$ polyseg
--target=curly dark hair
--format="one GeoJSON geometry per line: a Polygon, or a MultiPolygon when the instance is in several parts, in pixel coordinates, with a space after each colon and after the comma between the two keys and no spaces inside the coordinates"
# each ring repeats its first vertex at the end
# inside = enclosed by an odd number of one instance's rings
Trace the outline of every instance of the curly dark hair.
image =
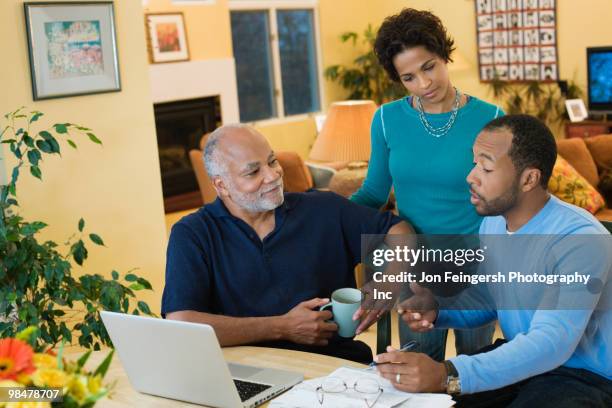
{"type": "Polygon", "coordinates": [[[557,151],[555,139],[549,128],[540,120],[532,116],[520,114],[514,115],[502,116],[488,123],[483,129],[485,131],[493,131],[507,129],[512,135],[512,143],[508,154],[513,163],[518,175],[520,175],[525,169],[529,167],[537,169],[541,172],[540,184],[546,190],[557,156],[557,151]]]}
{"type": "Polygon", "coordinates": [[[447,32],[440,19],[429,11],[423,11],[410,8],[405,8],[398,14],[386,18],[378,31],[374,47],[374,51],[380,63],[393,81],[401,81],[392,61],[396,55],[409,48],[423,46],[429,51],[437,55],[446,62],[452,62],[451,54],[454,50],[454,41],[447,32]]]}

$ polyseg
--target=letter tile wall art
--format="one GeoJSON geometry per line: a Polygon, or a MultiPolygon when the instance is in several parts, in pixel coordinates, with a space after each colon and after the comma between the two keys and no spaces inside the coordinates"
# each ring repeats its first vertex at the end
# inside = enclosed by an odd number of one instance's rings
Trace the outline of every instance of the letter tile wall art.
{"type": "Polygon", "coordinates": [[[499,80],[516,82],[529,81],[558,81],[558,70],[556,16],[556,0],[475,0],[476,7],[478,55],[479,60],[480,80],[485,82],[490,81],[497,77],[499,80]]]}

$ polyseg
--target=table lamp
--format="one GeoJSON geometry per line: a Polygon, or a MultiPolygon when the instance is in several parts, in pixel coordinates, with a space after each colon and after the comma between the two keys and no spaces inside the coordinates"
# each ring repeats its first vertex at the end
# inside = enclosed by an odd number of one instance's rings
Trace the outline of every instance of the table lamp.
{"type": "Polygon", "coordinates": [[[332,103],[329,110],[321,132],[315,141],[309,156],[310,159],[321,162],[366,162],[370,159],[370,128],[372,119],[377,108],[376,104],[370,100],[352,100],[332,103]]]}
{"type": "Polygon", "coordinates": [[[334,167],[334,165],[340,164],[336,172],[329,181],[328,189],[343,196],[348,197],[360,187],[367,173],[367,162],[370,157],[370,130],[371,122],[377,107],[373,101],[367,100],[349,100],[351,101],[334,102],[330,107],[326,119],[309,155],[309,159],[320,162],[325,162],[327,166],[334,167]]]}

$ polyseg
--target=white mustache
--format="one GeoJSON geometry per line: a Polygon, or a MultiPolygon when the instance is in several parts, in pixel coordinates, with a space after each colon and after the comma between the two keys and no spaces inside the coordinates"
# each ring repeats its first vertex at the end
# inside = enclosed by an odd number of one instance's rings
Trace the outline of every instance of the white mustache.
{"type": "Polygon", "coordinates": [[[270,192],[276,189],[277,188],[282,188],[282,181],[281,181],[277,183],[272,187],[265,191],[263,191],[263,194],[270,192]]]}

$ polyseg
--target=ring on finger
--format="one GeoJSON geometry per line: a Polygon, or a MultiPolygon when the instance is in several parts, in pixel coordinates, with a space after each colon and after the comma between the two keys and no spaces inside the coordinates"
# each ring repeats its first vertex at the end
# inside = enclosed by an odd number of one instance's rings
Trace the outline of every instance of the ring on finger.
{"type": "Polygon", "coordinates": [[[397,373],[395,377],[396,383],[399,384],[401,379],[401,374],[399,373],[397,373]]]}

